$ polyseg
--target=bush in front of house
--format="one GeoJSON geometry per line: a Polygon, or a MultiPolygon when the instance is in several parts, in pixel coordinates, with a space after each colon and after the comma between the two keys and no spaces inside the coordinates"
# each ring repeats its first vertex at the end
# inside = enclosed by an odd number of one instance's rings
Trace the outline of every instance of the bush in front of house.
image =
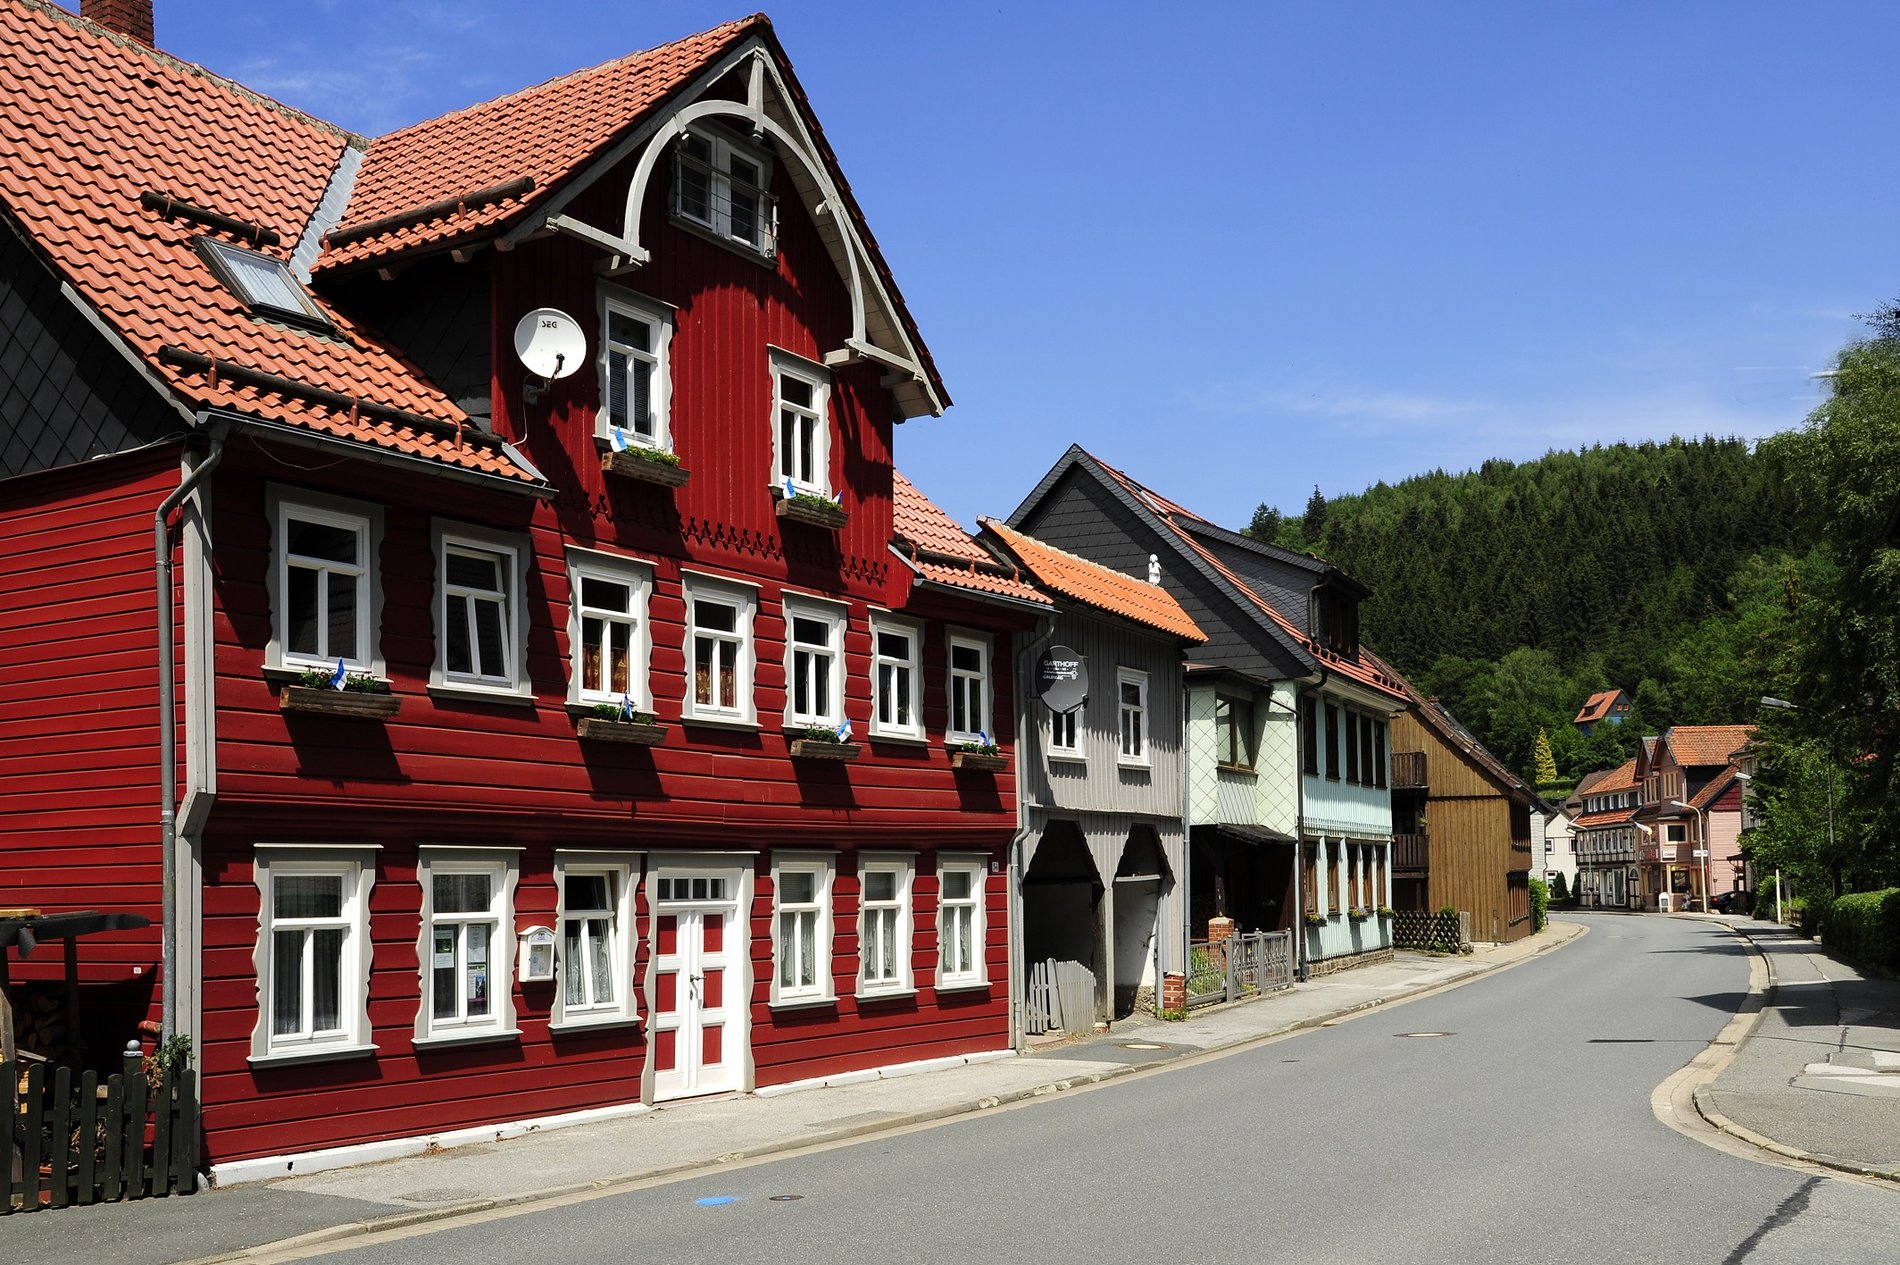
{"type": "Polygon", "coordinates": [[[1548,909],[1550,898],[1550,888],[1542,879],[1532,878],[1529,881],[1529,895],[1533,924],[1533,933],[1540,932],[1545,928],[1548,920],[1548,909]]]}
{"type": "Polygon", "coordinates": [[[1822,911],[1820,926],[1823,942],[1831,952],[1856,964],[1890,974],[1900,972],[1900,887],[1877,891],[1846,894],[1828,903],[1822,911]]]}

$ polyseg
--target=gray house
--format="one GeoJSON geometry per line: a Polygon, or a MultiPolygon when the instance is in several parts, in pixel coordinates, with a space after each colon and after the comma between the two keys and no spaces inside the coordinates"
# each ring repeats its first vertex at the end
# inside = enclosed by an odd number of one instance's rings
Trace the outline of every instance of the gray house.
{"type": "Polygon", "coordinates": [[[1237,931],[1295,931],[1302,962],[1331,968],[1391,955],[1391,848],[1388,721],[1407,705],[1401,689],[1358,644],[1358,607],[1368,590],[1324,560],[1271,546],[1217,526],[1072,446],[1011,516],[1009,526],[1131,577],[1151,573],[1207,637],[1187,665],[1188,919],[1192,940],[1218,940],[1237,931]]]}
{"type": "Polygon", "coordinates": [[[1057,603],[1055,615],[1019,658],[1018,770],[1023,834],[1016,881],[1024,1031],[1078,1030],[1150,1007],[1162,974],[1183,971],[1182,654],[1206,638],[1166,589],[1064,552],[994,521],[983,520],[983,540],[1018,564],[1057,603]]]}

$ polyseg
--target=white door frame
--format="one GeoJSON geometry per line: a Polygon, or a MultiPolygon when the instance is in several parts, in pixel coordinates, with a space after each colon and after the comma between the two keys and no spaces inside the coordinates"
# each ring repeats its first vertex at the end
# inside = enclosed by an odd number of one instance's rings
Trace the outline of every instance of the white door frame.
{"type": "Polygon", "coordinates": [[[642,1100],[647,1103],[753,1088],[754,1070],[750,1041],[750,1001],[752,993],[750,927],[753,881],[752,856],[727,853],[653,854],[644,877],[648,926],[648,962],[644,989],[648,1022],[647,1056],[641,1080],[642,1100]],[[663,964],[689,975],[703,975],[707,965],[722,972],[720,1006],[710,1015],[685,1010],[697,993],[694,981],[680,979],[674,1014],[687,1016],[683,1023],[663,1021],[657,998],[663,964]],[[720,1071],[709,1077],[703,1076],[700,1022],[709,1016],[723,1028],[720,1071]],[[681,895],[671,890],[665,903],[658,899],[663,879],[670,885],[680,880],[720,881],[720,897],[681,895]],[[661,918],[670,915],[679,917],[677,950],[690,960],[663,963],[658,940],[661,918]],[[715,962],[703,952],[702,918],[712,912],[725,918],[724,932],[715,962]],[[674,1068],[684,1077],[656,1071],[654,1055],[664,1030],[679,1033],[674,1039],[674,1068]]]}

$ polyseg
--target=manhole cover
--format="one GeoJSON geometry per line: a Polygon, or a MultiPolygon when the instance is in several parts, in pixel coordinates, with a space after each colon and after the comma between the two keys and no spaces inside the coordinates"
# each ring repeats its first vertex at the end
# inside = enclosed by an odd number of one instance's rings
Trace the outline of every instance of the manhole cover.
{"type": "Polygon", "coordinates": [[[1121,1044],[1121,1048],[1132,1050],[1152,1051],[1166,1049],[1164,1045],[1154,1043],[1138,1042],[1126,1042],[1121,1044]]]}
{"type": "Polygon", "coordinates": [[[785,1202],[798,1201],[804,1198],[802,1195],[794,1194],[782,1194],[769,1197],[769,1201],[778,1202],[785,1202]]]}
{"type": "Polygon", "coordinates": [[[1417,1031],[1394,1034],[1401,1038],[1437,1038],[1455,1035],[1451,1032],[1437,1031],[1417,1031]]]}

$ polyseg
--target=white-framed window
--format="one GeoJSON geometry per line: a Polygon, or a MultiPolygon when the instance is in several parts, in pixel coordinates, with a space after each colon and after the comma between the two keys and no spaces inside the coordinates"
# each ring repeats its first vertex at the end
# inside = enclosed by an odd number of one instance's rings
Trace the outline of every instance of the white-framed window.
{"type": "Polygon", "coordinates": [[[1256,732],[1253,700],[1216,693],[1215,703],[1215,754],[1217,763],[1230,769],[1249,770],[1254,769],[1256,732]]]}
{"type": "Polygon", "coordinates": [[[290,668],[333,667],[340,658],[348,670],[381,675],[382,664],[375,638],[379,593],[376,564],[381,534],[381,508],[362,503],[300,491],[270,489],[267,504],[273,526],[274,558],[269,580],[273,614],[269,664],[290,668]]]}
{"type": "Polygon", "coordinates": [[[638,884],[639,864],[633,855],[556,850],[553,875],[557,892],[557,942],[559,946],[556,998],[550,1020],[555,1027],[597,1026],[638,1020],[637,1000],[632,985],[633,946],[635,942],[633,894],[638,884]]]}
{"type": "Polygon", "coordinates": [[[515,1036],[511,975],[516,951],[512,900],[518,873],[518,849],[465,849],[426,845],[418,849],[417,877],[422,895],[419,943],[421,1001],[414,1032],[418,1043],[515,1036]]]}
{"type": "Polygon", "coordinates": [[[830,853],[775,851],[771,857],[774,910],[772,1004],[808,1004],[833,1000],[831,899],[836,858],[830,853]]]}
{"type": "Polygon", "coordinates": [[[830,603],[788,594],[784,599],[785,643],[785,664],[787,696],[785,720],[789,726],[827,725],[835,728],[843,722],[843,710],[845,610],[830,603]]]}
{"type": "Polygon", "coordinates": [[[911,964],[912,926],[911,900],[914,859],[910,854],[861,854],[859,867],[860,899],[858,927],[860,951],[858,996],[872,996],[913,991],[911,964]]]}
{"type": "Polygon", "coordinates": [[[673,327],[672,313],[652,301],[621,291],[603,292],[600,303],[601,336],[598,366],[600,398],[597,420],[597,436],[608,439],[616,428],[631,445],[670,452],[670,340],[673,327]]]}
{"type": "Polygon", "coordinates": [[[767,258],[776,252],[776,203],[769,192],[771,165],[766,154],[712,131],[692,131],[681,138],[675,150],[674,214],[722,239],[743,245],[767,258]]]}
{"type": "Polygon", "coordinates": [[[431,685],[496,693],[526,694],[524,593],[528,550],[520,537],[459,524],[437,523],[434,532],[437,569],[436,616],[437,651],[431,685]]]}
{"type": "Polygon", "coordinates": [[[871,731],[874,736],[920,739],[924,736],[921,707],[921,657],[922,629],[917,625],[874,612],[870,620],[872,644],[873,704],[871,731]]]}
{"type": "Polygon", "coordinates": [[[754,659],[753,627],[757,596],[751,590],[710,581],[690,574],[685,577],[684,593],[687,610],[686,645],[686,693],[682,714],[685,719],[753,723],[756,719],[753,700],[754,659]]]}
{"type": "Polygon", "coordinates": [[[830,496],[829,471],[830,452],[828,414],[830,375],[821,366],[775,347],[769,352],[773,387],[773,417],[774,486],[780,490],[824,496],[830,496]]]}
{"type": "Polygon", "coordinates": [[[1149,761],[1148,706],[1148,673],[1134,669],[1120,668],[1117,673],[1119,710],[1119,743],[1120,761],[1125,764],[1146,765],[1149,761]]]}
{"type": "Polygon", "coordinates": [[[570,588],[569,642],[571,658],[570,701],[578,703],[617,703],[629,697],[637,709],[650,710],[648,673],[651,645],[646,613],[651,589],[651,570],[645,565],[604,553],[571,549],[568,553],[570,588]]]}
{"type": "Polygon", "coordinates": [[[949,713],[948,736],[952,741],[976,741],[990,731],[990,644],[987,638],[965,633],[951,632],[948,637],[948,683],[949,713]]]}
{"type": "Polygon", "coordinates": [[[938,916],[937,921],[939,948],[936,986],[940,989],[983,986],[987,983],[985,946],[986,932],[985,901],[986,857],[943,855],[939,860],[938,916]]]}
{"type": "Polygon", "coordinates": [[[1048,754],[1053,758],[1072,760],[1084,760],[1084,753],[1080,743],[1080,728],[1078,722],[1082,709],[1078,708],[1069,712],[1050,711],[1048,754]]]}
{"type": "Polygon", "coordinates": [[[258,937],[254,952],[259,1010],[251,1048],[251,1062],[343,1057],[373,1051],[366,1005],[372,948],[369,930],[369,896],[375,877],[375,847],[261,844],[256,847],[253,876],[259,895],[258,937]]]}

